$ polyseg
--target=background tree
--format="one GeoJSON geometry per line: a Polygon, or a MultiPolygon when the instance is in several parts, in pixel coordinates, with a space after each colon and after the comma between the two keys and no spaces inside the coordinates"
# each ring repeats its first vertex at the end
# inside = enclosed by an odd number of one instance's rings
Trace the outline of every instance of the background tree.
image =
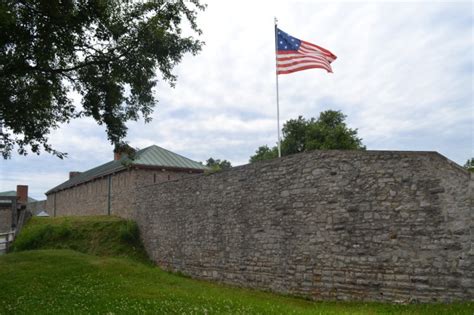
{"type": "Polygon", "coordinates": [[[276,145],[272,148],[270,148],[266,145],[259,147],[254,155],[250,157],[250,161],[251,163],[259,161],[272,159],[278,157],[278,150],[276,145]]]}
{"type": "Polygon", "coordinates": [[[143,117],[148,122],[156,101],[151,90],[157,83],[156,73],[158,69],[163,80],[173,86],[176,78],[171,71],[187,51],[195,54],[200,50],[202,43],[194,38],[182,35],[181,26],[183,20],[187,20],[193,31],[201,33],[196,24],[197,12],[205,8],[196,0],[113,1],[79,0],[5,0],[0,3],[0,128],[0,151],[4,158],[10,157],[13,149],[17,146],[19,154],[26,154],[29,146],[32,152],[39,153],[41,149],[61,157],[65,154],[57,151],[48,144],[47,136],[51,130],[78,117],[92,117],[100,125],[105,125],[108,139],[114,144],[118,143],[125,137],[127,130],[125,122],[143,117]],[[70,97],[71,90],[77,92],[82,96],[81,106],[77,109],[70,97]]]}
{"type": "Polygon", "coordinates": [[[232,167],[231,162],[230,162],[226,160],[214,159],[211,157],[207,160],[205,165],[211,169],[211,172],[219,171],[229,169],[232,167]]]}
{"type": "Polygon", "coordinates": [[[468,160],[467,161],[464,165],[464,167],[468,170],[472,172],[474,172],[474,157],[468,160]]]}
{"type": "MultiPolygon", "coordinates": [[[[313,118],[307,119],[300,116],[296,119],[289,120],[284,125],[282,131],[282,140],[281,145],[282,155],[286,155],[319,149],[320,150],[330,150],[334,149],[347,150],[364,150],[365,146],[362,143],[362,139],[357,137],[357,129],[348,128],[345,122],[346,116],[340,111],[329,110],[320,113],[318,119],[313,118]]],[[[274,158],[278,156],[277,145],[270,149],[268,146],[260,146],[256,152],[256,154],[250,157],[250,162],[274,158]]]]}

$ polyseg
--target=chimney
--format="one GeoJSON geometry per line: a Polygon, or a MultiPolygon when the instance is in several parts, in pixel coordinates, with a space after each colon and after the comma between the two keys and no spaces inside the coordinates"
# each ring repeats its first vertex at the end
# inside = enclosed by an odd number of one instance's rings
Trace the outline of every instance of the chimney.
{"type": "Polygon", "coordinates": [[[23,204],[27,204],[28,200],[28,186],[26,185],[17,185],[17,194],[16,192],[18,203],[23,204]]]}
{"type": "Polygon", "coordinates": [[[133,156],[136,151],[137,150],[133,148],[125,142],[126,143],[122,143],[116,144],[113,153],[114,151],[114,160],[119,160],[123,157],[133,157],[133,156]]]}
{"type": "Polygon", "coordinates": [[[71,179],[76,176],[80,174],[81,174],[81,172],[75,171],[70,171],[69,174],[69,179],[71,179]]]}

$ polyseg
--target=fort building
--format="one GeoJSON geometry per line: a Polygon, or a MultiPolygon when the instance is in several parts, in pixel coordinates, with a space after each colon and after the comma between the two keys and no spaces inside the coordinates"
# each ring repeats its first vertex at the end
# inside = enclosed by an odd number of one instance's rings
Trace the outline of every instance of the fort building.
{"type": "Polygon", "coordinates": [[[47,192],[48,214],[53,215],[89,215],[110,214],[136,220],[145,247],[151,259],[163,269],[182,273],[192,277],[320,300],[352,300],[397,302],[472,301],[474,297],[474,253],[473,249],[474,195],[474,175],[436,152],[376,151],[313,151],[235,167],[225,171],[198,175],[206,169],[203,165],[156,146],[151,146],[135,153],[134,159],[120,154],[112,161],[82,173],[72,172],[69,180],[47,192]]]}
{"type": "Polygon", "coordinates": [[[136,191],[138,187],[156,183],[178,179],[191,174],[202,173],[206,168],[202,164],[155,145],[137,151],[133,156],[122,152],[114,152],[114,159],[111,161],[83,172],[71,171],[68,180],[46,192],[47,199],[46,204],[46,209],[49,215],[54,216],[79,215],[116,215],[126,218],[132,218],[136,202],[136,191]]]}

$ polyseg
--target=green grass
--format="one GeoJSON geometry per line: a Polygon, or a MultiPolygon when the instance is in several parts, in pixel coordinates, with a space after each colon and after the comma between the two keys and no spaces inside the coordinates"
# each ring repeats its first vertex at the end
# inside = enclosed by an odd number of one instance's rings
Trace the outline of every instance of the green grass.
{"type": "Polygon", "coordinates": [[[312,302],[305,300],[196,280],[165,272],[150,264],[139,250],[127,251],[136,247],[136,227],[132,224],[116,218],[41,219],[35,219],[29,223],[15,243],[15,252],[0,257],[0,314],[431,314],[474,314],[474,303],[397,305],[377,303],[335,302],[312,302]],[[103,234],[113,233],[103,242],[96,242],[99,236],[92,226],[101,227],[103,234]],[[85,253],[67,249],[48,249],[20,251],[21,249],[44,248],[70,248],[71,246],[85,253]],[[108,229],[109,224],[116,226],[117,230],[113,231],[108,229]],[[49,226],[45,232],[39,232],[43,226],[49,226]],[[43,241],[35,241],[35,234],[43,241]],[[87,244],[93,244],[92,249],[87,249],[87,244]],[[88,230],[93,236],[87,237],[88,230]],[[62,244],[54,244],[53,239],[62,244]],[[127,252],[119,252],[120,248],[127,252]]]}
{"type": "Polygon", "coordinates": [[[16,239],[11,248],[12,252],[37,249],[69,249],[88,254],[100,256],[125,257],[131,258],[145,263],[150,262],[140,240],[138,227],[135,222],[123,219],[113,216],[85,216],[83,217],[68,217],[48,218],[34,217],[26,225],[16,239]]]}

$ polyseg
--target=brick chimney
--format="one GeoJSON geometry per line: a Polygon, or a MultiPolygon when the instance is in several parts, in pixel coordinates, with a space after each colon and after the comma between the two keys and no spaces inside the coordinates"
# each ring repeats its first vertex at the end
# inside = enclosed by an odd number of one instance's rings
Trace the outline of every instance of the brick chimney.
{"type": "Polygon", "coordinates": [[[120,160],[122,157],[127,156],[132,156],[136,151],[136,150],[126,143],[122,143],[120,144],[116,144],[114,150],[113,149],[114,155],[114,160],[120,160]]]}
{"type": "Polygon", "coordinates": [[[69,179],[71,179],[76,176],[80,174],[81,174],[81,172],[75,171],[70,171],[69,174],[69,179]]]}
{"type": "Polygon", "coordinates": [[[18,203],[22,204],[26,204],[28,201],[28,186],[26,185],[17,185],[17,192],[16,192],[18,203]]]}

